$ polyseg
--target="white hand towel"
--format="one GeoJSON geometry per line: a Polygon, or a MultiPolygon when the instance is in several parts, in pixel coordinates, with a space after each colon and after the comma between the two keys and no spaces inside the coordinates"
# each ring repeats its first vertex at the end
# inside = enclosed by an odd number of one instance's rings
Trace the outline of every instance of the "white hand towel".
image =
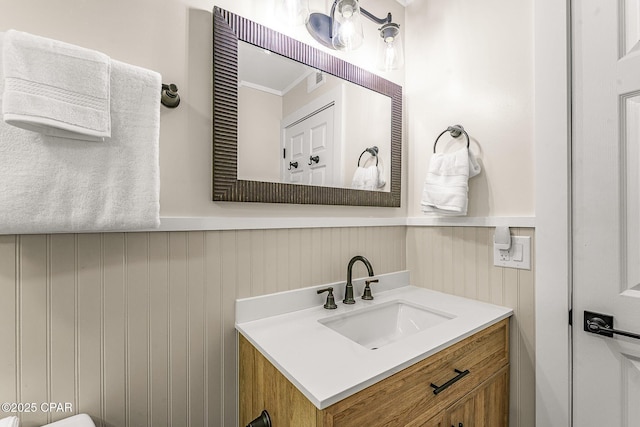
{"type": "Polygon", "coordinates": [[[116,61],[111,61],[111,91],[112,137],[99,144],[80,144],[75,140],[52,137],[14,127],[0,121],[0,233],[7,234],[148,229],[159,227],[159,158],[160,74],[116,61]]]}
{"type": "Polygon", "coordinates": [[[453,153],[439,153],[433,154],[430,160],[422,194],[421,206],[424,213],[451,216],[459,216],[466,215],[468,202],[468,179],[480,173],[481,168],[474,154],[465,147],[453,153]]]}
{"type": "Polygon", "coordinates": [[[13,30],[8,30],[5,35],[2,52],[4,77],[5,81],[2,108],[4,121],[8,124],[47,135],[92,141],[100,141],[111,135],[110,100],[110,58],[102,53],[58,41],[13,30]]]}
{"type": "Polygon", "coordinates": [[[354,174],[351,187],[352,189],[369,190],[376,190],[378,187],[378,168],[374,165],[370,165],[372,166],[364,167],[358,166],[354,174]]]}
{"type": "Polygon", "coordinates": [[[377,189],[382,189],[386,184],[385,176],[384,172],[384,168],[381,161],[377,166],[378,173],[377,178],[377,189]]]}

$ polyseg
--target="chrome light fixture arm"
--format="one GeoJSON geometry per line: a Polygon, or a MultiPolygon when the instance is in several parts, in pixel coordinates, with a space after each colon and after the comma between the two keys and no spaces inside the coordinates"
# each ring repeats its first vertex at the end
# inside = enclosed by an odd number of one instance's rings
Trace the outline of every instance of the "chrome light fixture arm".
{"type": "MultiPolygon", "coordinates": [[[[378,24],[387,24],[392,22],[392,16],[390,12],[389,12],[385,18],[379,18],[374,15],[365,9],[361,7],[360,10],[362,14],[370,20],[378,24]]],[[[335,6],[335,2],[334,2],[334,8],[335,6]]]]}
{"type": "MultiPolygon", "coordinates": [[[[306,25],[308,30],[315,40],[327,47],[335,49],[332,43],[332,30],[335,20],[335,16],[336,10],[339,0],[334,0],[329,16],[321,13],[311,13],[306,25]]],[[[378,24],[385,25],[392,24],[392,15],[390,12],[383,18],[378,18],[370,12],[361,7],[359,9],[360,13],[368,19],[378,24]]]]}

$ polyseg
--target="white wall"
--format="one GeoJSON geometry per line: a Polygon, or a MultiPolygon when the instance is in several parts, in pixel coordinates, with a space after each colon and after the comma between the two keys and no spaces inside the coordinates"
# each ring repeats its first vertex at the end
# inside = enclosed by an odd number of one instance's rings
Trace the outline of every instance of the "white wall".
{"type": "MultiPolygon", "coordinates": [[[[406,53],[405,98],[408,128],[408,216],[418,224],[423,216],[420,209],[421,192],[435,138],[450,125],[462,124],[471,136],[471,149],[479,154],[483,170],[480,175],[470,180],[468,216],[476,219],[461,219],[459,225],[482,224],[484,218],[508,217],[502,221],[512,226],[515,218],[535,216],[533,44],[533,0],[424,0],[410,2],[406,10],[406,53]]],[[[510,423],[511,427],[531,427],[535,425],[535,355],[534,300],[537,270],[523,271],[492,267],[492,229],[467,227],[409,227],[407,231],[407,266],[411,270],[414,284],[513,307],[511,348],[512,352],[510,423]]],[[[438,142],[438,152],[455,149],[456,144],[448,144],[451,138],[446,135],[438,142]]],[[[532,230],[514,229],[514,233],[534,234],[532,230]]]]}
{"type": "MultiPolygon", "coordinates": [[[[216,5],[273,28],[313,45],[318,46],[303,26],[288,28],[279,23],[273,15],[274,0],[113,0],[105,1],[65,0],[4,0],[0,17],[0,32],[12,28],[102,51],[115,59],[158,71],[162,74],[164,82],[177,84],[182,100],[181,106],[174,110],[162,109],[160,143],[161,189],[161,216],[176,216],[235,217],[256,216],[263,217],[302,216],[401,217],[406,215],[404,208],[363,208],[254,204],[215,203],[211,201],[212,53],[212,8],[216,5]]],[[[366,45],[357,52],[340,56],[373,71],[377,26],[371,22],[365,22],[366,45]]],[[[403,26],[404,8],[394,0],[367,0],[367,9],[382,17],[389,10],[398,22],[403,26]]],[[[329,10],[324,0],[310,0],[311,9],[325,12],[329,10]]],[[[383,76],[399,84],[403,84],[404,71],[397,71],[383,76]]]]}
{"type": "Polygon", "coordinates": [[[281,182],[281,154],[280,123],[282,119],[282,97],[277,95],[242,85],[238,90],[238,150],[237,175],[240,180],[255,180],[273,182],[281,182]]]}
{"type": "MultiPolygon", "coordinates": [[[[423,0],[411,2],[406,9],[406,108],[408,119],[409,216],[421,216],[420,199],[428,162],[436,136],[450,125],[462,124],[472,138],[471,149],[480,154],[483,170],[480,175],[470,180],[468,215],[474,217],[502,217],[534,216],[533,73],[533,56],[532,1],[490,0],[423,0]]],[[[448,133],[438,143],[439,153],[447,147],[448,133]]]]}

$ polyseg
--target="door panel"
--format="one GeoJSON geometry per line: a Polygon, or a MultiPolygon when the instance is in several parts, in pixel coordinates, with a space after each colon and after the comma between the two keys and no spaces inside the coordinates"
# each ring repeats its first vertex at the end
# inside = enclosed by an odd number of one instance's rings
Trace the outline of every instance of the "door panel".
{"type": "Polygon", "coordinates": [[[573,4],[573,143],[572,147],[573,323],[573,424],[577,426],[640,426],[640,340],[618,336],[607,337],[583,331],[583,312],[587,310],[615,316],[613,328],[640,333],[640,45],[640,8],[637,0],[575,0],[573,4]]]}
{"type": "Polygon", "coordinates": [[[284,129],[286,155],[283,164],[283,174],[285,182],[309,184],[313,185],[332,186],[339,182],[334,173],[338,169],[334,163],[334,145],[333,141],[334,129],[334,106],[328,106],[284,129]],[[297,162],[298,167],[289,168],[291,162],[297,162]]]}
{"type": "MultiPolygon", "coordinates": [[[[314,162],[309,166],[310,172],[309,184],[314,185],[333,185],[332,173],[333,165],[331,159],[332,153],[331,149],[333,145],[328,137],[329,128],[333,126],[333,111],[330,117],[323,118],[317,125],[311,128],[310,133],[311,138],[310,143],[310,152],[311,156],[318,156],[318,162],[314,162]]],[[[329,132],[333,133],[332,128],[329,132]]]]}
{"type": "Polygon", "coordinates": [[[304,170],[305,138],[305,133],[303,127],[296,127],[287,131],[285,135],[286,140],[285,147],[287,155],[283,166],[285,175],[287,177],[286,182],[295,183],[302,183],[304,170]]]}

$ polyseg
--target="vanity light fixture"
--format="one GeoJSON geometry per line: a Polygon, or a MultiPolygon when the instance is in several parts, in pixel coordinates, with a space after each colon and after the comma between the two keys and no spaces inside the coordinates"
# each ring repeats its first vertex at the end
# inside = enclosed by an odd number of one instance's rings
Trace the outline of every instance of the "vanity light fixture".
{"type": "Polygon", "coordinates": [[[402,67],[404,63],[402,40],[398,24],[392,22],[392,16],[389,12],[385,18],[379,18],[359,6],[358,0],[334,0],[329,17],[321,13],[311,13],[306,24],[308,30],[315,40],[324,46],[337,50],[348,51],[358,48],[362,43],[364,38],[362,24],[362,16],[382,26],[378,29],[380,37],[378,45],[378,67],[386,71],[402,67]]]}
{"type": "Polygon", "coordinates": [[[276,0],[276,15],[280,17],[280,20],[286,24],[291,26],[304,24],[309,14],[308,4],[308,0],[276,0]]]}

